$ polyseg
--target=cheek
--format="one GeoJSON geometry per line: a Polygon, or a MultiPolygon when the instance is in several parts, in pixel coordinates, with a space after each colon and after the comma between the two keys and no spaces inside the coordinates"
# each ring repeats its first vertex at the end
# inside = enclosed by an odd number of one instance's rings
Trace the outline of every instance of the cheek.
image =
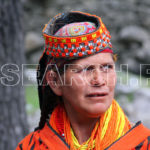
{"type": "Polygon", "coordinates": [[[71,87],[65,86],[67,87],[64,87],[62,92],[62,94],[63,92],[62,97],[64,101],[65,105],[73,107],[71,106],[76,107],[77,107],[81,101],[80,100],[81,97],[79,89],[78,89],[74,86],[69,86],[71,87]]]}
{"type": "Polygon", "coordinates": [[[112,89],[114,89],[116,85],[117,77],[116,78],[116,73],[115,72],[110,74],[109,74],[107,78],[107,86],[111,88],[112,89]]]}
{"type": "Polygon", "coordinates": [[[77,88],[75,89],[81,88],[81,86],[85,85],[86,82],[85,81],[84,76],[76,74],[77,75],[66,76],[64,79],[64,85],[70,86],[74,86],[70,88],[77,88]]]}

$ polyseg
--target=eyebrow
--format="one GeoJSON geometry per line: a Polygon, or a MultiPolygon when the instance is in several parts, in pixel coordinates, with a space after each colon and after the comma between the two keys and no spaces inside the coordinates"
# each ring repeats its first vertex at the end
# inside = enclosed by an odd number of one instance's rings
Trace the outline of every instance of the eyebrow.
{"type": "MultiPolygon", "coordinates": [[[[97,64],[98,65],[102,66],[109,65],[115,65],[114,62],[103,62],[105,63],[97,64]]],[[[94,68],[95,64],[86,64],[82,66],[84,67],[82,68],[87,68],[91,66],[93,66],[94,68]]]]}
{"type": "MultiPolygon", "coordinates": [[[[73,69],[78,69],[83,68],[81,69],[91,67],[95,67],[95,64],[75,64],[71,66],[68,68],[73,69]]],[[[115,63],[113,62],[105,62],[101,64],[96,64],[101,66],[110,65],[115,65],[115,63]]]]}

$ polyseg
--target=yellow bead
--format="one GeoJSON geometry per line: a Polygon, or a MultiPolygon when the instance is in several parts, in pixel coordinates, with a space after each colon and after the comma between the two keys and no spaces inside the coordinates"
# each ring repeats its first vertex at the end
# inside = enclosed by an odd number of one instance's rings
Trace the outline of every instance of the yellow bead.
{"type": "Polygon", "coordinates": [[[49,41],[52,42],[52,38],[49,38],[49,41]]]}
{"type": "Polygon", "coordinates": [[[87,40],[87,37],[82,37],[82,41],[83,41],[87,40]]]}
{"type": "Polygon", "coordinates": [[[54,42],[57,42],[57,39],[54,39],[54,42]]]}
{"type": "Polygon", "coordinates": [[[96,36],[96,34],[92,34],[92,38],[95,38],[96,36]]]}
{"type": "Polygon", "coordinates": [[[72,44],[74,42],[76,42],[76,39],[71,39],[72,44]]]}
{"type": "Polygon", "coordinates": [[[66,39],[63,39],[61,40],[63,44],[64,43],[66,42],[66,39]]]}
{"type": "Polygon", "coordinates": [[[101,30],[100,28],[100,34],[104,33],[103,32],[102,28],[101,30]]]}

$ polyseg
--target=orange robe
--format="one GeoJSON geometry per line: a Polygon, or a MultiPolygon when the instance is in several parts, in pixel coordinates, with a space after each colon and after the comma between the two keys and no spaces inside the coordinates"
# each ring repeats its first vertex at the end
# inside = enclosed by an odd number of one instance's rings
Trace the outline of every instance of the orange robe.
{"type": "MultiPolygon", "coordinates": [[[[50,126],[49,122],[47,122],[42,130],[37,130],[33,132],[28,135],[19,143],[17,148],[15,149],[18,150],[69,150],[69,146],[61,136],[57,134],[55,130],[50,126]]],[[[139,122],[134,126],[123,136],[116,141],[115,141],[107,148],[104,150],[150,150],[150,130],[147,128],[143,126],[141,122],[139,122]]]]}

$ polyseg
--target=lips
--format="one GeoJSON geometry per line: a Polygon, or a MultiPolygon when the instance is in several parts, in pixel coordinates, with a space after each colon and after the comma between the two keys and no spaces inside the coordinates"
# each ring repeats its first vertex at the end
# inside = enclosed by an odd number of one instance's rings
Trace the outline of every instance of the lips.
{"type": "Polygon", "coordinates": [[[108,95],[108,93],[106,92],[100,92],[96,93],[90,93],[85,96],[87,97],[103,97],[108,95]]]}

